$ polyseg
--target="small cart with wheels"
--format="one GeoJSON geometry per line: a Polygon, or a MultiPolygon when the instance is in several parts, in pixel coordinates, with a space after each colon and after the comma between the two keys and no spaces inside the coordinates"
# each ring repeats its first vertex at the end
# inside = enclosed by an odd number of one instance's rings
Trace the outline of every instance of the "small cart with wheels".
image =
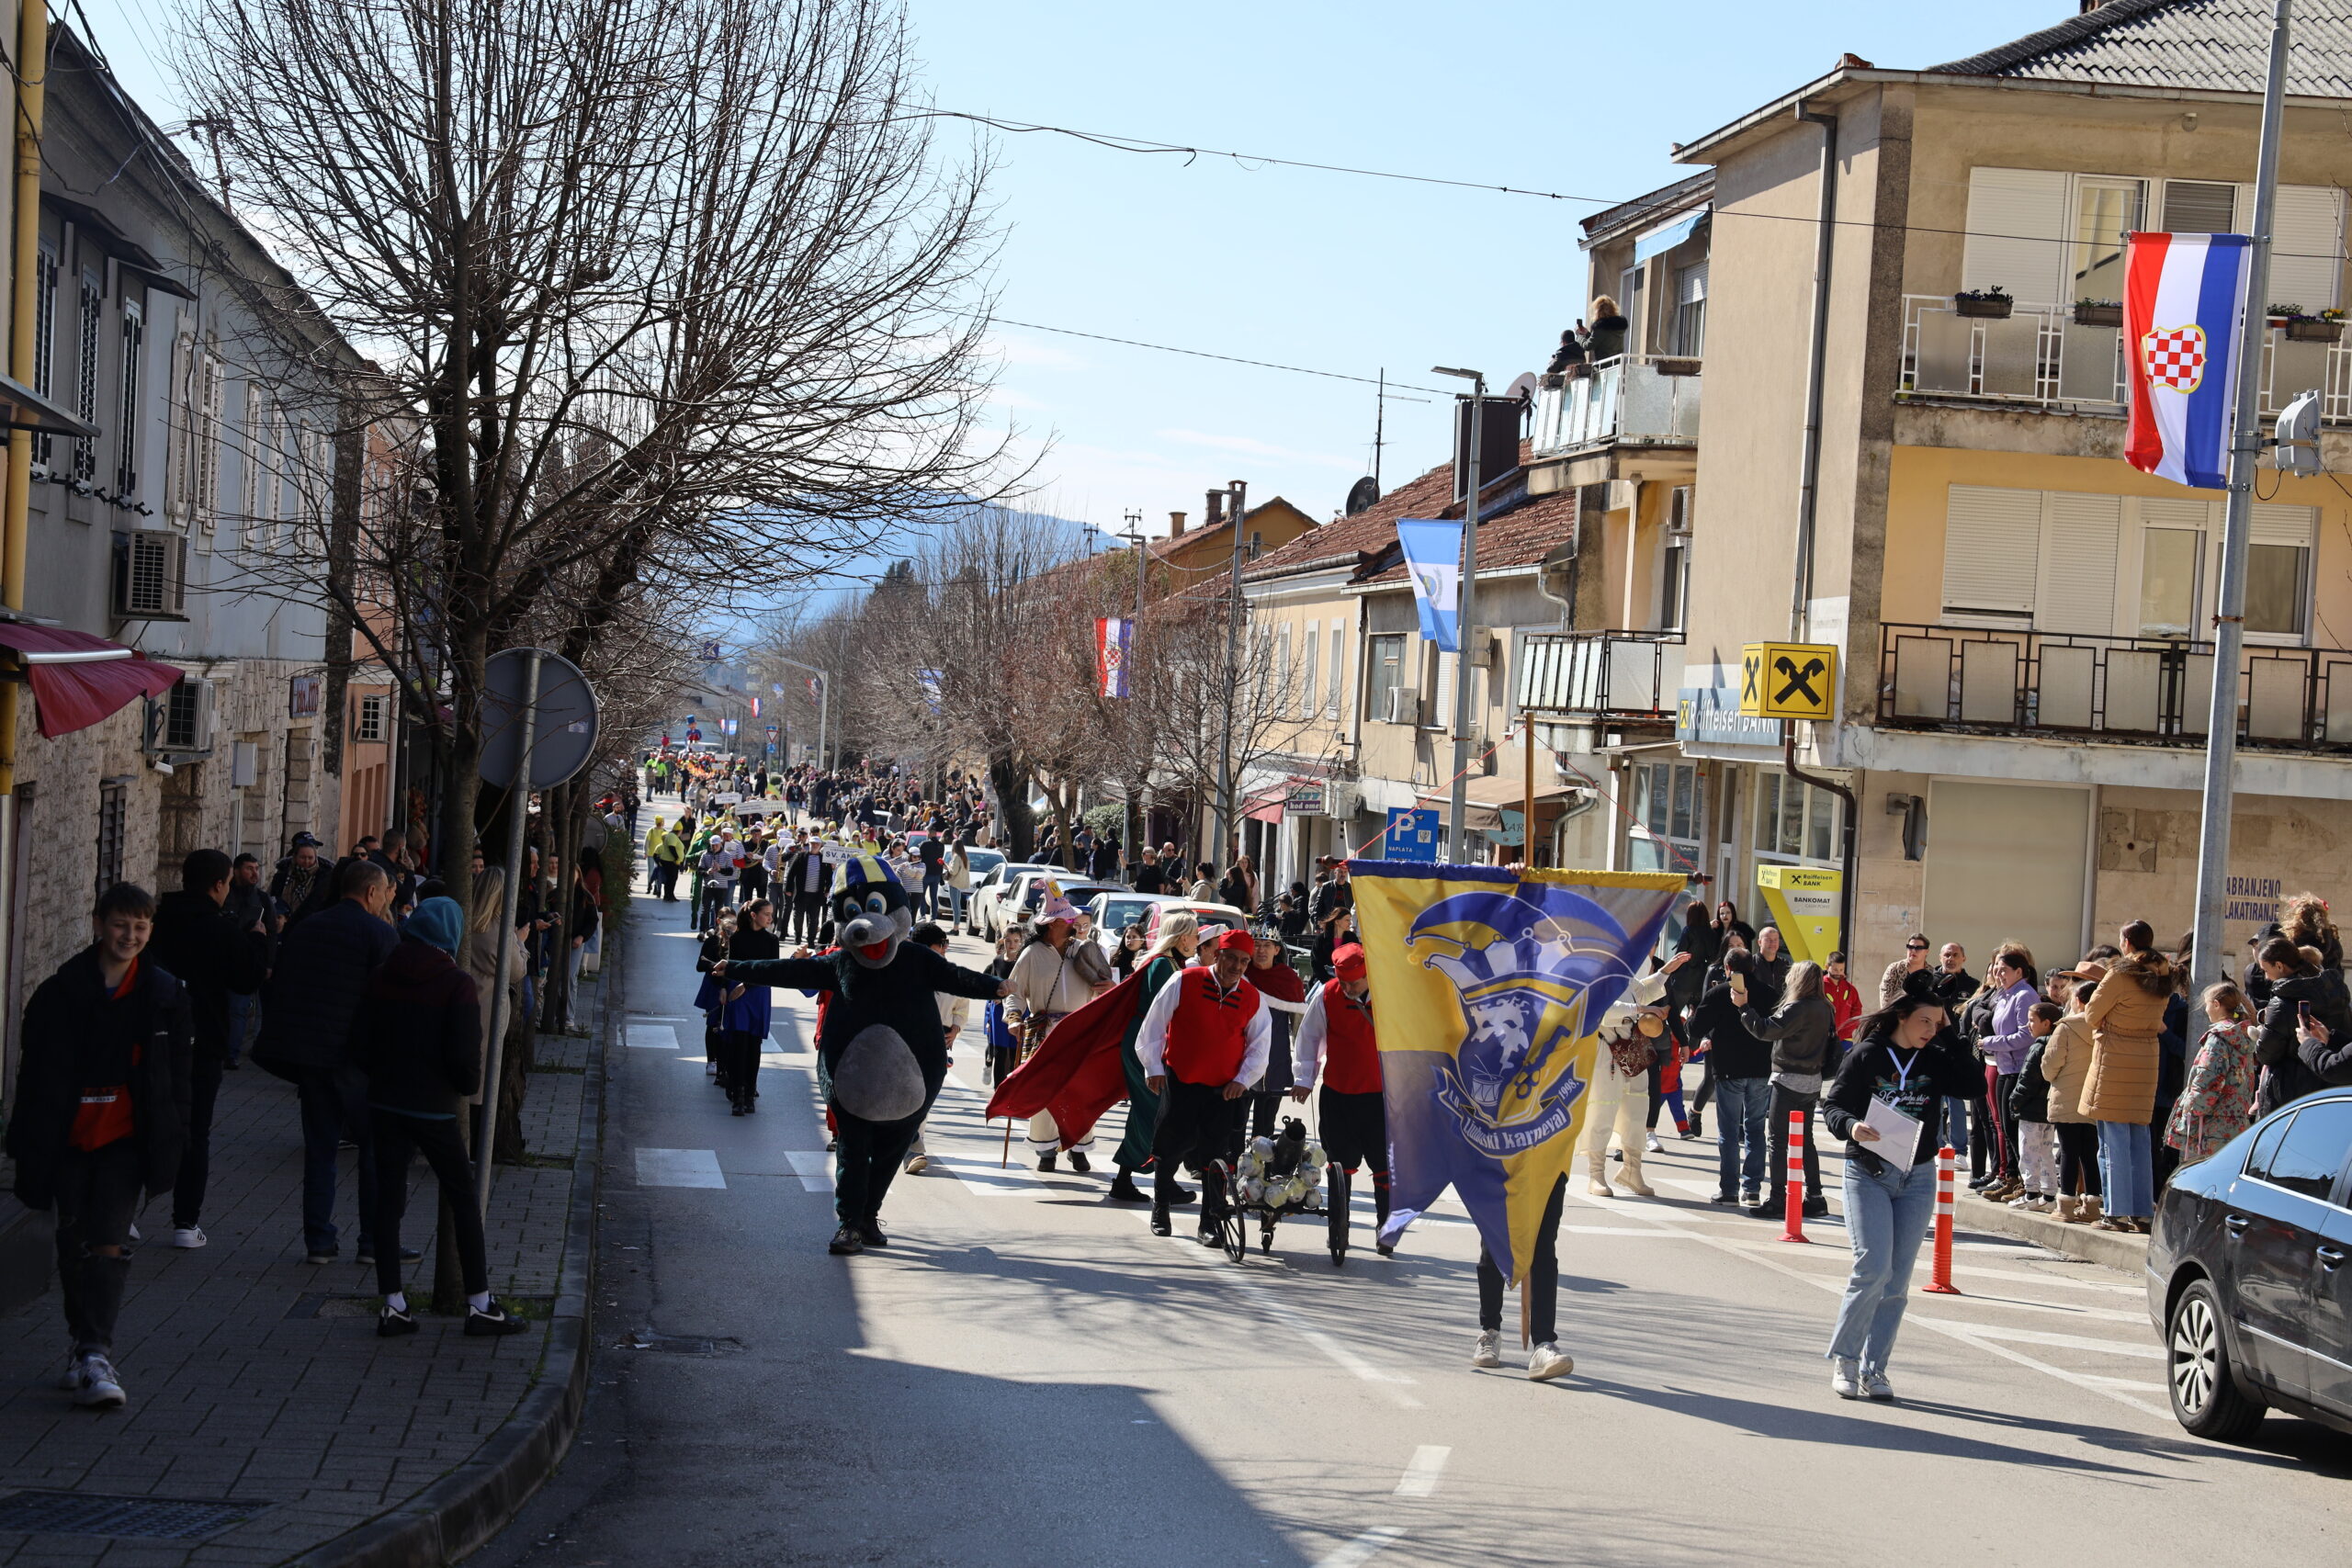
{"type": "MultiPolygon", "coordinates": [[[[1247,1257],[1250,1222],[1254,1218],[1260,1225],[1260,1251],[1271,1254],[1275,1227],[1283,1217],[1298,1214],[1326,1216],[1323,1178],[1327,1163],[1320,1143],[1307,1135],[1303,1122],[1287,1118],[1279,1136],[1248,1139],[1236,1161],[1213,1160],[1204,1171],[1204,1210],[1226,1255],[1238,1264],[1247,1257]]],[[[1344,1260],[1343,1244],[1330,1248],[1335,1268],[1344,1260]]]]}

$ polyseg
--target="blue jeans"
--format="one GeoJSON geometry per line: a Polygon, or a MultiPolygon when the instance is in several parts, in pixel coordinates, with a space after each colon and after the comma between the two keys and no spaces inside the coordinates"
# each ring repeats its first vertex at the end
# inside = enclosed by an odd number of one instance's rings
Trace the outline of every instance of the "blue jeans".
{"type": "Polygon", "coordinates": [[[2145,1122],[2101,1122],[2098,1125],[2105,1212],[2110,1216],[2153,1217],[2154,1200],[2151,1129],[2145,1122]]]}
{"type": "Polygon", "coordinates": [[[1970,1150],[1969,1125],[1970,1100],[1959,1097],[1947,1097],[1943,1102],[1945,1110],[1944,1143],[1954,1150],[1956,1156],[1966,1159],[1970,1150]]]}
{"type": "Polygon", "coordinates": [[[334,1221],[339,1141],[346,1135],[356,1144],[356,1174],[359,1245],[365,1251],[371,1237],[377,1199],[372,1145],[372,1119],[366,1102],[366,1078],[356,1068],[304,1067],[299,1069],[298,1093],[304,1145],[303,1230],[306,1246],[311,1251],[334,1252],[339,1235],[334,1221]]]}
{"type": "Polygon", "coordinates": [[[245,995],[230,991],[227,998],[228,1016],[228,1031],[225,1060],[230,1066],[237,1063],[249,1035],[252,1023],[259,1010],[260,1000],[258,994],[245,995]]]}
{"type": "Polygon", "coordinates": [[[1915,1266],[1934,1206],[1937,1177],[1936,1162],[1927,1159],[1900,1174],[1886,1167],[1875,1175],[1866,1171],[1860,1159],[1849,1158],[1844,1178],[1845,1219],[1854,1258],[1826,1358],[1858,1359],[1865,1368],[1885,1371],[1900,1325],[1915,1266]]]}
{"type": "Polygon", "coordinates": [[[1770,1162],[1767,1126],[1772,1091],[1768,1077],[1718,1077],[1714,1080],[1719,1148],[1719,1192],[1736,1197],[1761,1192],[1770,1162]]]}
{"type": "Polygon", "coordinates": [[[923,884],[923,908],[926,917],[935,920],[941,916],[943,891],[945,886],[944,874],[927,871],[923,884]]]}

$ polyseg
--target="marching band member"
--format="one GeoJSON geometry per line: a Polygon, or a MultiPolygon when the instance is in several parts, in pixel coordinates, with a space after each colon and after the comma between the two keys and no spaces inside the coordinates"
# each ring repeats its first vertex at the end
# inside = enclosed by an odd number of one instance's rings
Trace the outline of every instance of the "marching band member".
{"type": "MultiPolygon", "coordinates": [[[[1160,1097],[1160,1114],[1153,1144],[1155,1187],[1151,1228],[1155,1235],[1170,1235],[1177,1166],[1233,1157],[1239,1137],[1242,1096],[1263,1071],[1272,1044],[1271,1014],[1244,976],[1256,945],[1248,931],[1228,930],[1218,938],[1212,964],[1185,968],[1156,996],[1136,1039],[1136,1052],[1149,1090],[1160,1097]]],[[[1203,1191],[1201,1241],[1217,1245],[1212,1220],[1226,1194],[1215,1191],[1213,1175],[1203,1191]]]]}
{"type": "MultiPolygon", "coordinates": [[[[1350,1225],[1349,1186],[1359,1163],[1371,1167],[1377,1225],[1389,1218],[1390,1172],[1382,1067],[1374,1031],[1365,956],[1360,944],[1349,942],[1331,953],[1336,977],[1317,987],[1308,1001],[1294,1051],[1292,1097],[1304,1102],[1321,1074],[1322,1085],[1317,1104],[1319,1137],[1329,1162],[1329,1224],[1331,1247],[1344,1251],[1350,1225]]],[[[1382,1241],[1377,1247],[1382,1257],[1393,1255],[1393,1245],[1382,1241]]]]}

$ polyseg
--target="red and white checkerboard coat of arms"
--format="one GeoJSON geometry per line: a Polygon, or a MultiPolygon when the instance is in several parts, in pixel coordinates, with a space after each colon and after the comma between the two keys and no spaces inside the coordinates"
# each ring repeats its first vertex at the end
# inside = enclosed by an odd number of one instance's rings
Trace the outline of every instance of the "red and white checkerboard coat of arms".
{"type": "Polygon", "coordinates": [[[2193,324],[2174,328],[2152,330],[2142,336],[2141,348],[2144,368],[2151,384],[2184,394],[2194,392],[2201,383],[2207,360],[2207,337],[2200,326],[2193,324]]]}

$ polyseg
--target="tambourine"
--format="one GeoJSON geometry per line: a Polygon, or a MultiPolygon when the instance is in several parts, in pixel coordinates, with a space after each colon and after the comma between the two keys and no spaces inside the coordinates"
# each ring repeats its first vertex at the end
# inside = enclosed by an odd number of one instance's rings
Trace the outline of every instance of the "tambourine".
{"type": "Polygon", "coordinates": [[[1657,1038],[1668,1032],[1665,1019],[1650,1013],[1644,1013],[1636,1018],[1635,1029],[1643,1035],[1652,1039],[1657,1038]]]}

